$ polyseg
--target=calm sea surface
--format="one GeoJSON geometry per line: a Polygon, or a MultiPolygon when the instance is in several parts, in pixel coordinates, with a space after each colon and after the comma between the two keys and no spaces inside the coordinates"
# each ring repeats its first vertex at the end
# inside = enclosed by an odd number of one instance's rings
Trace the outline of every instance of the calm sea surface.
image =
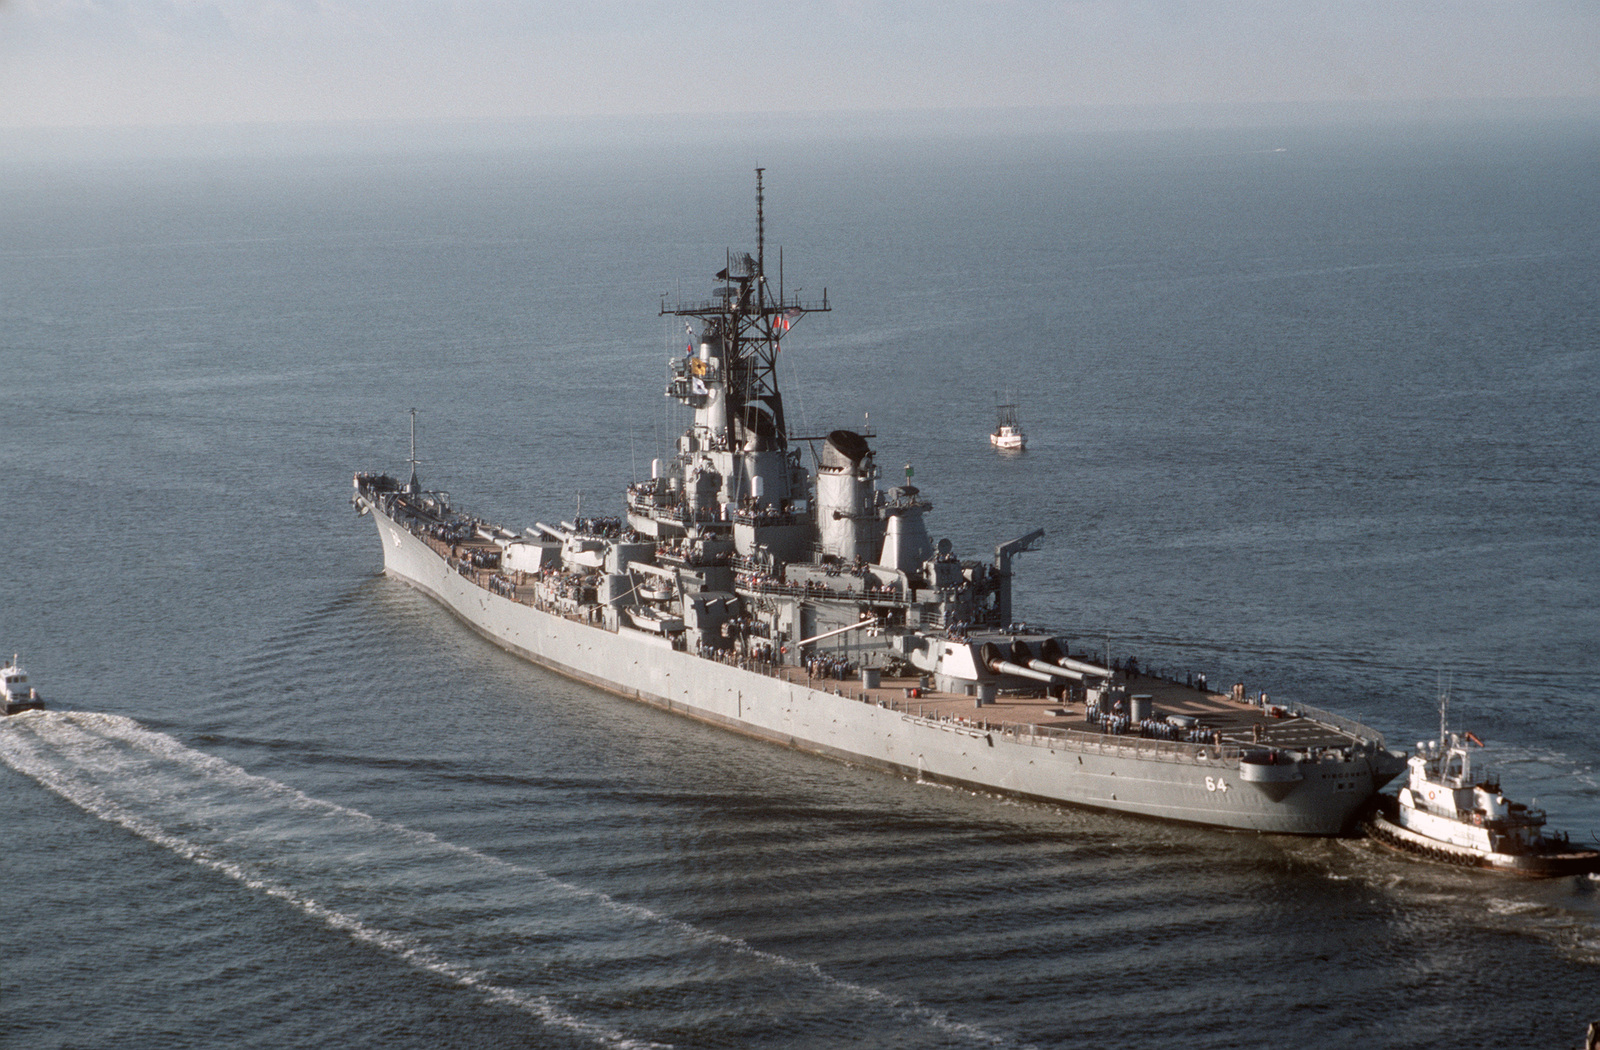
{"type": "Polygon", "coordinates": [[[8,1047],[1344,1047],[1574,1047],[1600,1011],[1600,884],[1584,878],[1525,884],[1408,863],[1360,843],[1232,834],[1013,802],[910,782],[745,740],[616,699],[520,664],[381,571],[376,534],[346,504],[353,470],[404,468],[408,408],[418,407],[423,481],[512,526],[621,509],[620,493],[682,425],[660,390],[682,330],[656,316],[661,295],[702,296],[729,249],[754,247],[753,167],[767,165],[768,261],[782,244],[785,288],[834,305],[798,326],[782,350],[791,417],[808,432],[870,420],[886,476],[909,466],[936,507],[929,526],[971,558],[1038,526],[1047,538],[1019,563],[1017,614],[1159,666],[1364,716],[1402,746],[1434,731],[1441,679],[1458,723],[1484,737],[1510,791],[1586,842],[1600,826],[1600,129],[1515,127],[773,141],[442,153],[0,165],[1,650],[20,651],[53,709],[0,723],[0,867],[7,889],[0,957],[0,1041],[8,1047]],[[1025,456],[998,458],[984,438],[1008,390],[1033,440],[1025,456]]]}

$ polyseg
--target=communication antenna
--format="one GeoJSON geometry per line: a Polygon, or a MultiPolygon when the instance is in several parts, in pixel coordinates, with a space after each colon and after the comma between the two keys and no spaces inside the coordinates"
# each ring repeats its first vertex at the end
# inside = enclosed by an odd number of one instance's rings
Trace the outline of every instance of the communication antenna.
{"type": "Polygon", "coordinates": [[[414,406],[410,411],[410,454],[409,461],[411,468],[411,474],[409,482],[409,491],[414,493],[420,491],[420,484],[418,480],[417,471],[418,460],[416,454],[416,429],[415,425],[417,410],[414,406]]]}
{"type": "Polygon", "coordinates": [[[764,168],[758,166],[755,170],[757,175],[756,195],[758,232],[757,277],[764,277],[764,203],[763,180],[764,168]]]}
{"type": "Polygon", "coordinates": [[[1447,746],[1448,732],[1448,711],[1450,700],[1450,693],[1453,682],[1453,672],[1447,681],[1444,674],[1441,670],[1438,677],[1441,747],[1447,746]]]}

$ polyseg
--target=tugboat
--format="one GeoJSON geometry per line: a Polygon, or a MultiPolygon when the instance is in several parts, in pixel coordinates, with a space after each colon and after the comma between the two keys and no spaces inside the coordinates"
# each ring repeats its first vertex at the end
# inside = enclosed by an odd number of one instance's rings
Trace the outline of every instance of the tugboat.
{"type": "Polygon", "coordinates": [[[45,702],[36,689],[31,686],[27,675],[19,662],[18,658],[15,654],[11,661],[0,667],[0,694],[3,698],[5,715],[13,715],[27,710],[44,709],[45,702]]]}
{"type": "Polygon", "coordinates": [[[1026,446],[1026,435],[1017,420],[1017,407],[1013,402],[997,406],[998,420],[996,428],[990,435],[991,445],[998,450],[1007,451],[1024,451],[1026,446]]]}
{"type": "Polygon", "coordinates": [[[1600,851],[1573,847],[1566,834],[1547,833],[1545,812],[1505,798],[1497,774],[1486,767],[1476,769],[1468,743],[1483,746],[1473,733],[1451,733],[1447,724],[1448,696],[1441,696],[1439,741],[1421,741],[1407,763],[1408,778],[1395,797],[1377,796],[1374,810],[1362,823],[1367,833],[1386,846],[1446,863],[1532,877],[1547,877],[1600,871],[1600,851]]]}

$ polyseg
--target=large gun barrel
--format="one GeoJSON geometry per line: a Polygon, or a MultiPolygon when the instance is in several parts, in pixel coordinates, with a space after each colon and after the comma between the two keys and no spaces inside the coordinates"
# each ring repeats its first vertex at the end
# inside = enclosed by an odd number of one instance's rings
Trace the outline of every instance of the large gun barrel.
{"type": "Polygon", "coordinates": [[[1085,673],[1056,664],[1052,664],[1038,659],[1028,661],[1028,666],[1038,671],[1081,682],[1085,679],[1085,673]]]}
{"type": "Polygon", "coordinates": [[[1009,661],[997,660],[988,665],[988,669],[997,674],[1009,674],[1032,679],[1051,684],[1055,684],[1057,680],[1055,673],[1038,671],[1009,661]]]}
{"type": "Polygon", "coordinates": [[[1080,673],[1078,677],[1090,676],[1110,679],[1114,673],[1109,669],[1069,657],[1063,652],[1054,638],[1046,640],[1041,646],[1040,656],[1045,662],[1080,673]]]}
{"type": "Polygon", "coordinates": [[[1041,665],[1039,661],[1033,660],[1025,645],[1013,643],[1013,660],[1006,660],[998,646],[991,642],[983,645],[980,655],[983,666],[992,673],[1012,675],[1031,679],[1053,685],[1072,676],[1061,668],[1053,668],[1041,665]]]}

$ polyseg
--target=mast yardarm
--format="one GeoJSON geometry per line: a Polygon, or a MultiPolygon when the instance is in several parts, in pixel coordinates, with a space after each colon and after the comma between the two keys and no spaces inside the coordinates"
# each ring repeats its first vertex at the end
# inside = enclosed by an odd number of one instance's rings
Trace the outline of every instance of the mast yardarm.
{"type": "Polygon", "coordinates": [[[762,443],[778,449],[787,448],[789,438],[775,366],[783,337],[806,313],[830,311],[826,288],[820,301],[809,302],[771,290],[764,269],[764,169],[756,168],[757,253],[728,251],[726,267],[713,276],[718,283],[707,300],[669,304],[663,299],[660,314],[696,319],[700,325],[699,342],[702,347],[715,347],[717,367],[703,367],[675,396],[698,409],[705,397],[720,397],[726,406],[728,419],[759,435],[762,443]]]}

